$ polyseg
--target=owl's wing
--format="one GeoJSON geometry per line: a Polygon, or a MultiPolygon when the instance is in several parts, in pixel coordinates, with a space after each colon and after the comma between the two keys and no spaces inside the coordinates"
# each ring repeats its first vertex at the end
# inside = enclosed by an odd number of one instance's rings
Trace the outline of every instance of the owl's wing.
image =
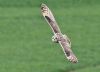
{"type": "Polygon", "coordinates": [[[77,57],[75,55],[71,49],[71,46],[70,41],[68,37],[64,37],[64,36],[59,35],[57,36],[61,38],[60,39],[59,43],[61,46],[67,59],[73,63],[77,63],[78,61],[77,57]]]}
{"type": "Polygon", "coordinates": [[[42,14],[50,26],[54,34],[57,33],[61,33],[61,32],[58,25],[57,24],[57,23],[50,9],[44,4],[41,5],[41,10],[42,14]]]}

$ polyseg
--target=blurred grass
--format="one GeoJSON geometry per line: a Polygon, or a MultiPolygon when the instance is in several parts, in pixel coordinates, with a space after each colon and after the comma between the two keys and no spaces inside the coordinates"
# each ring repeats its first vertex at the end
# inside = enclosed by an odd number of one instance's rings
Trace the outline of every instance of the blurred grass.
{"type": "Polygon", "coordinates": [[[94,72],[99,72],[99,67],[100,63],[99,52],[100,51],[99,47],[100,43],[99,44],[100,38],[100,23],[100,9],[99,0],[61,0],[57,1],[55,0],[51,0],[45,1],[47,0],[42,1],[26,0],[19,0],[21,1],[15,0],[0,0],[0,72],[91,72],[96,71],[94,72]],[[45,21],[41,14],[40,10],[40,6],[39,6],[41,2],[45,2],[52,10],[61,29],[63,33],[68,34],[72,42],[72,48],[79,60],[79,64],[72,64],[67,61],[60,46],[51,42],[52,33],[48,25],[45,21]],[[60,2],[61,6],[59,4],[60,2]]]}
{"type": "Polygon", "coordinates": [[[100,70],[100,66],[94,66],[92,67],[91,67],[80,69],[76,71],[71,71],[74,72],[99,72],[100,70]]]}
{"type": "Polygon", "coordinates": [[[58,0],[60,1],[52,0],[0,0],[0,7],[39,7],[41,3],[45,3],[49,5],[51,6],[49,7],[58,8],[65,8],[72,7],[75,6],[73,7],[85,6],[98,5],[99,5],[100,1],[100,0],[58,0]]]}

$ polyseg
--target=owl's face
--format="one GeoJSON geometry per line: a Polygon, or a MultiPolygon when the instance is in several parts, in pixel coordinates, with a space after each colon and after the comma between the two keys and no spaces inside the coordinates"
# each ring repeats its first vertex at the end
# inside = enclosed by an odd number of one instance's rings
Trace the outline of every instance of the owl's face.
{"type": "Polygon", "coordinates": [[[52,35],[52,40],[54,43],[58,43],[57,37],[54,35],[53,37],[52,35]]]}

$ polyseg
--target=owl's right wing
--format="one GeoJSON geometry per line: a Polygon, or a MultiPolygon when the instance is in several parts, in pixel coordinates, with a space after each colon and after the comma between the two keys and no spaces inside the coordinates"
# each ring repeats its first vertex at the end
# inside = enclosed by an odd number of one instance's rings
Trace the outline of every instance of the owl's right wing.
{"type": "Polygon", "coordinates": [[[52,13],[50,9],[44,4],[41,5],[41,10],[42,14],[47,22],[50,26],[54,34],[57,33],[61,33],[60,29],[52,13]]]}

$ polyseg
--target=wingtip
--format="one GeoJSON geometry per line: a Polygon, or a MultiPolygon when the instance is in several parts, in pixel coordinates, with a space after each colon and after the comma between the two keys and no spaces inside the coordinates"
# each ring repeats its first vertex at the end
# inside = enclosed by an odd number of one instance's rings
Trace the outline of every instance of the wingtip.
{"type": "Polygon", "coordinates": [[[74,56],[70,56],[66,58],[68,59],[68,60],[73,63],[78,63],[78,59],[74,56]]]}
{"type": "Polygon", "coordinates": [[[47,5],[43,3],[42,4],[41,2],[41,7],[43,7],[47,5]]]}
{"type": "Polygon", "coordinates": [[[41,3],[41,5],[44,5],[44,3],[41,3]]]}

